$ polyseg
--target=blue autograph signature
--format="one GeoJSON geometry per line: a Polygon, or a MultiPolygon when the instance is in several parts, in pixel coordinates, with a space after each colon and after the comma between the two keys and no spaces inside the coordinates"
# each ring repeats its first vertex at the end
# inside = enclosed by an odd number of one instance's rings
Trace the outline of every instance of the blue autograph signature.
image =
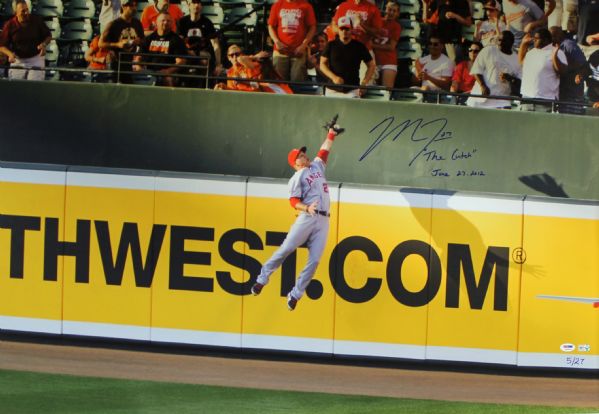
{"type": "Polygon", "coordinates": [[[359,162],[363,160],[379,145],[387,138],[392,137],[392,141],[396,140],[406,131],[411,130],[410,140],[413,142],[423,142],[424,146],[420,150],[411,160],[408,165],[411,166],[419,157],[423,156],[427,161],[444,159],[439,157],[431,146],[436,142],[452,138],[452,132],[444,130],[448,122],[446,118],[440,118],[425,122],[422,118],[414,120],[406,120],[397,125],[393,125],[395,121],[395,117],[391,116],[384,119],[370,130],[368,134],[372,134],[379,130],[379,135],[359,159],[359,162]]]}

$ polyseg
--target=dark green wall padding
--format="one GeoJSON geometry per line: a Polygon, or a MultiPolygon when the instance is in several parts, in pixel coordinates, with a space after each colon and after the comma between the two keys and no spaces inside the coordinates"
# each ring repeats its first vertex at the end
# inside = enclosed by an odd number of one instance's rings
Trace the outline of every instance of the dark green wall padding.
{"type": "Polygon", "coordinates": [[[314,157],[326,134],[321,126],[336,113],[347,132],[336,140],[329,160],[328,177],[330,181],[405,186],[438,189],[524,194],[540,194],[595,200],[599,199],[599,117],[477,109],[455,106],[326,98],[318,96],[281,96],[258,93],[244,93],[105,84],[82,84],[63,82],[34,82],[0,81],[0,94],[3,102],[0,112],[0,160],[7,161],[182,171],[284,178],[292,174],[285,158],[290,148],[307,145],[309,155],[314,157]]]}

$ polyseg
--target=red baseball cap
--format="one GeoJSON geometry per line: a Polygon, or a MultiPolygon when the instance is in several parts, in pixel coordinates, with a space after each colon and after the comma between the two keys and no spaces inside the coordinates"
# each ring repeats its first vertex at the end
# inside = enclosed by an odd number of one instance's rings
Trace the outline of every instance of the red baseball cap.
{"type": "Polygon", "coordinates": [[[307,148],[304,146],[298,149],[292,149],[288,154],[288,161],[289,165],[293,168],[295,167],[295,162],[300,153],[305,153],[307,148]]]}

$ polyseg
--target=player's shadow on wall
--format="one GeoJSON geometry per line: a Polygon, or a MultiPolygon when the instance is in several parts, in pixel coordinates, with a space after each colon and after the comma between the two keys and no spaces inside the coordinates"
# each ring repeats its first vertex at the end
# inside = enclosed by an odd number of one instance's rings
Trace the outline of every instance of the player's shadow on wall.
{"type": "Polygon", "coordinates": [[[517,179],[530,188],[551,197],[556,197],[569,198],[568,194],[564,190],[560,184],[550,175],[546,173],[540,174],[534,174],[525,176],[521,176],[517,179]]]}
{"type": "MultiPolygon", "coordinates": [[[[489,262],[499,263],[501,258],[497,257],[493,252],[488,249],[489,247],[484,241],[479,229],[465,217],[457,211],[453,210],[445,210],[444,220],[450,220],[453,228],[459,229],[461,235],[465,235],[460,239],[465,241],[470,247],[471,252],[477,251],[484,252],[488,255],[489,262]]],[[[442,233],[445,237],[441,240],[441,234],[435,231],[434,223],[431,215],[430,223],[428,220],[423,220],[423,214],[416,214],[414,209],[412,209],[412,214],[425,231],[429,234],[431,241],[431,245],[437,247],[437,253],[447,253],[447,233],[442,233]]],[[[521,264],[521,274],[516,276],[519,278],[525,274],[539,278],[545,277],[546,273],[542,266],[530,264],[525,262],[521,264]]],[[[424,193],[442,195],[448,197],[453,196],[457,192],[447,191],[432,191],[422,190],[424,193]]],[[[510,265],[514,260],[512,256],[514,249],[524,247],[523,246],[509,246],[510,250],[510,265]]],[[[421,190],[405,189],[400,189],[401,192],[421,192],[421,190]]],[[[477,279],[479,277],[481,268],[475,270],[477,279]]],[[[521,225],[513,230],[516,231],[522,231],[521,225]]],[[[443,267],[443,274],[446,276],[447,269],[443,267]]],[[[480,263],[486,257],[482,256],[479,261],[480,263]]]]}

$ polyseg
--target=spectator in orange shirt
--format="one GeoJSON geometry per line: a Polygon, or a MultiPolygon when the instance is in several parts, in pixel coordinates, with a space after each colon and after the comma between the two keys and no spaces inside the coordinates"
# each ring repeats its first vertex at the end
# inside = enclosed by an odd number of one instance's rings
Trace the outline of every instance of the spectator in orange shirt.
{"type": "Polygon", "coordinates": [[[397,74],[397,46],[401,33],[402,28],[398,21],[400,10],[400,4],[395,0],[391,0],[386,4],[385,11],[385,18],[383,23],[382,34],[374,39],[373,45],[380,83],[387,88],[393,88],[397,74]]]}
{"type": "Polygon", "coordinates": [[[268,24],[269,34],[274,43],[273,65],[283,80],[304,81],[306,77],[306,65],[307,49],[316,31],[316,18],[311,4],[305,0],[278,0],[271,8],[268,24]]]}
{"type": "Polygon", "coordinates": [[[172,25],[171,30],[176,33],[177,31],[177,23],[184,15],[178,5],[170,4],[170,0],[156,0],[156,4],[151,4],[145,7],[141,17],[141,21],[144,31],[144,35],[147,36],[156,30],[156,20],[159,14],[162,12],[169,14],[172,18],[172,25]]]}
{"type": "Polygon", "coordinates": [[[108,49],[99,47],[99,42],[100,36],[96,36],[90,44],[88,49],[85,53],[85,60],[89,63],[88,68],[94,70],[103,70],[107,69],[107,57],[111,51],[108,49]]]}
{"type": "Polygon", "coordinates": [[[226,84],[221,82],[216,85],[214,89],[219,90],[257,91],[261,91],[259,81],[262,75],[261,68],[260,59],[269,58],[269,53],[262,51],[252,56],[243,54],[242,50],[237,44],[232,44],[227,51],[227,56],[232,66],[226,72],[228,78],[239,78],[248,79],[248,81],[244,81],[229,79],[226,84]]]}

